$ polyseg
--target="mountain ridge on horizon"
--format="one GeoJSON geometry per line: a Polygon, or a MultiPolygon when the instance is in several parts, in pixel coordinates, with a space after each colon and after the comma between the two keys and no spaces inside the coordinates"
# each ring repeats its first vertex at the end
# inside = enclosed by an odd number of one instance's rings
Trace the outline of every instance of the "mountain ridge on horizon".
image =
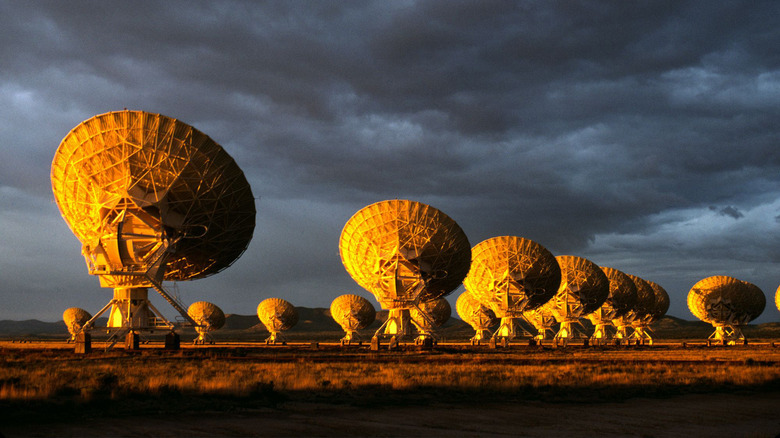
{"type": "MultiPolygon", "coordinates": [[[[67,329],[63,321],[48,322],[34,319],[24,320],[0,320],[0,337],[32,338],[37,337],[68,337],[67,329]]],[[[288,333],[297,338],[304,337],[308,334],[338,334],[342,328],[332,319],[328,308],[319,308],[297,307],[299,314],[299,322],[288,333]]],[[[652,329],[658,338],[706,338],[714,330],[710,324],[700,321],[690,321],[670,315],[666,315],[653,325],[652,329]]],[[[240,337],[267,332],[256,315],[226,314],[226,322],[223,328],[213,333],[220,338],[228,338],[232,335],[240,337]]],[[[461,337],[473,333],[470,326],[458,318],[454,311],[449,320],[438,331],[448,337],[461,337]]],[[[747,337],[780,337],[780,321],[749,325],[745,328],[747,337]]],[[[370,333],[378,328],[387,316],[388,310],[378,310],[377,320],[363,332],[370,333]]],[[[99,318],[98,329],[105,326],[105,318],[99,318]]]]}

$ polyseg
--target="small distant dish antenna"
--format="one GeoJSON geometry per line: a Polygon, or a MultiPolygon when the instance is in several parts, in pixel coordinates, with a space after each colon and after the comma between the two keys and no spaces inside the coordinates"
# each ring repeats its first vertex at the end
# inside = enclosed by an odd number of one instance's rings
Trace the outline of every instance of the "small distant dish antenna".
{"type": "Polygon", "coordinates": [[[615,334],[615,328],[612,321],[622,317],[628,313],[635,304],[637,300],[637,293],[636,286],[632,280],[623,272],[613,268],[601,266],[601,269],[609,280],[610,288],[609,296],[602,306],[594,312],[586,316],[594,326],[594,332],[590,340],[595,345],[602,345],[613,338],[615,334]]]}
{"type": "Polygon", "coordinates": [[[546,303],[541,308],[543,324],[537,326],[543,339],[548,328],[545,323],[548,319],[545,314],[550,313],[560,325],[554,339],[554,343],[565,345],[571,339],[577,337],[587,337],[582,330],[577,330],[576,326],[581,318],[599,309],[606,300],[609,294],[609,281],[604,272],[593,262],[585,258],[568,255],[556,257],[561,273],[561,281],[557,293],[546,303]]]}
{"type": "Polygon", "coordinates": [[[223,327],[226,321],[225,313],[216,305],[212,303],[204,301],[199,301],[190,305],[187,311],[188,315],[193,319],[197,325],[195,327],[198,336],[194,341],[195,344],[214,344],[214,340],[210,333],[223,327]]]}
{"type": "Polygon", "coordinates": [[[349,345],[355,340],[357,331],[364,329],[374,322],[376,318],[376,311],[373,305],[366,298],[352,294],[346,294],[338,297],[332,301],[330,308],[331,316],[342,328],[345,332],[345,336],[341,340],[341,345],[349,345]]]}
{"type": "Polygon", "coordinates": [[[198,326],[180,302],[163,287],[163,281],[182,281],[207,277],[227,268],[243,253],[252,237],[255,224],[254,196],[244,174],[232,158],[211,138],[185,123],[162,115],[138,111],[118,111],[95,116],[81,123],[68,133],[58,147],[52,165],[51,177],[54,196],[63,217],[81,243],[89,274],[98,276],[101,286],[114,289],[113,299],[84,325],[83,329],[89,329],[103,313],[108,311],[109,349],[124,335],[127,348],[137,348],[139,333],[164,329],[173,332],[179,326],[198,326]],[[185,322],[176,324],[165,318],[148,299],[148,288],[153,288],[181,315],[185,322]]]}
{"type": "Polygon", "coordinates": [[[689,291],[687,301],[691,313],[701,320],[713,325],[715,331],[708,339],[708,344],[715,342],[725,345],[746,344],[746,339],[741,328],[760,316],[766,305],[766,298],[762,290],[753,284],[726,275],[718,275],[705,278],[697,282],[689,291]]]}
{"type": "Polygon", "coordinates": [[[456,222],[438,209],[422,203],[406,200],[388,200],[366,206],[353,215],[345,225],[340,238],[340,255],[347,272],[362,287],[373,294],[382,307],[389,310],[388,318],[377,331],[372,341],[372,348],[378,348],[380,336],[391,336],[390,347],[396,346],[401,338],[411,332],[409,311],[424,302],[443,297],[449,294],[459,286],[469,270],[471,255],[470,245],[464,232],[456,222]]]}
{"type": "Polygon", "coordinates": [[[448,321],[451,316],[452,311],[451,306],[447,300],[443,298],[436,299],[424,302],[410,310],[410,314],[412,322],[416,327],[418,331],[418,335],[414,342],[420,346],[427,342],[435,343],[437,339],[434,331],[448,321]]]}
{"type": "Polygon", "coordinates": [[[484,305],[469,291],[465,290],[458,298],[456,302],[456,312],[462,320],[470,325],[475,330],[475,334],[470,340],[473,345],[478,345],[484,340],[490,338],[490,330],[501,321],[490,308],[484,305]]]}
{"type": "Polygon", "coordinates": [[[471,269],[463,284],[482,303],[491,308],[502,323],[492,337],[501,339],[505,343],[522,333],[530,335],[520,324],[523,313],[536,309],[546,303],[555,295],[561,282],[561,269],[552,253],[541,245],[531,240],[514,236],[492,237],[472,247],[472,260],[471,269]]]}
{"type": "Polygon", "coordinates": [[[278,298],[269,298],[259,303],[257,310],[257,314],[260,321],[270,333],[270,337],[265,340],[266,344],[275,344],[279,342],[286,345],[286,341],[282,339],[281,332],[289,330],[297,324],[299,317],[297,309],[292,304],[285,300],[278,298]]]}
{"type": "Polygon", "coordinates": [[[87,311],[83,309],[75,307],[72,307],[65,310],[63,314],[63,320],[71,336],[69,341],[75,341],[77,334],[79,334],[84,326],[93,316],[87,311]]]}

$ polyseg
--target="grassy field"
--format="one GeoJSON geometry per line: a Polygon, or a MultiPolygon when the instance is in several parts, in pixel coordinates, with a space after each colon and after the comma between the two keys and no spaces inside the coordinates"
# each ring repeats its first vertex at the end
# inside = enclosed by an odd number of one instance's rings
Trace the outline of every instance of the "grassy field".
{"type": "Polygon", "coordinates": [[[780,349],[769,345],[730,347],[692,347],[664,346],[583,348],[575,345],[564,349],[520,346],[494,350],[485,347],[441,346],[431,351],[418,351],[412,347],[396,351],[371,352],[366,348],[321,347],[315,351],[306,345],[279,347],[188,347],[174,352],[151,347],[132,352],[123,350],[77,355],[68,349],[0,344],[0,424],[18,424],[31,421],[76,421],[80,418],[223,411],[228,412],[277,406],[299,401],[360,406],[411,405],[444,401],[456,404],[521,400],[535,400],[545,402],[611,402],[640,397],[667,397],[685,394],[744,392],[777,392],[780,388],[780,349]]]}

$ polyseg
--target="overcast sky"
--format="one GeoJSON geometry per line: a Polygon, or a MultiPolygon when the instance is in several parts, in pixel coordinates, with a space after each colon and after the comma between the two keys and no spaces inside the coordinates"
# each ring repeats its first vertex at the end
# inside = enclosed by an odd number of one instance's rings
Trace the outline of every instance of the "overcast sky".
{"type": "MultiPolygon", "coordinates": [[[[575,255],[657,282],[670,293],[670,315],[694,320],[686,305],[687,292],[696,281],[712,275],[728,275],[757,284],[767,296],[767,308],[758,322],[780,321],[773,297],[780,280],[780,39],[778,1],[517,1],[204,2],[0,1],[0,282],[0,319],[59,320],[66,307],[77,306],[96,313],[112,296],[87,272],[79,244],[60,215],[51,193],[50,164],[61,139],[75,126],[94,115],[125,108],[160,113],[189,123],[219,142],[245,172],[257,200],[257,226],[248,250],[232,267],[210,278],[174,285],[185,304],[201,300],[213,301],[228,313],[253,314],[259,301],[276,295],[300,306],[327,307],[335,296],[351,292],[371,297],[348,276],[339,258],[338,241],[343,224],[362,206],[389,198],[413,199],[439,208],[459,223],[473,244],[497,235],[517,235],[537,241],[556,255],[575,255]]],[[[155,297],[158,307],[171,318],[175,311],[155,297]]]]}

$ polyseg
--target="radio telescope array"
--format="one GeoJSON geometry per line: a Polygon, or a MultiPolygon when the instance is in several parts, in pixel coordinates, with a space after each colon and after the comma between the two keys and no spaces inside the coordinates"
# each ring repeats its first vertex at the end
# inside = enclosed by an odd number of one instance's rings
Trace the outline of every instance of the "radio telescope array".
{"type": "Polygon", "coordinates": [[[490,308],[501,321],[499,328],[493,335],[493,339],[499,338],[506,343],[524,331],[520,325],[520,319],[523,313],[540,307],[552,298],[557,291],[561,281],[561,270],[554,256],[543,246],[531,240],[514,236],[501,236],[484,240],[472,248],[472,261],[470,270],[463,282],[465,287],[482,303],[490,308]]]}
{"type": "Polygon", "coordinates": [[[499,320],[491,309],[484,305],[469,291],[465,290],[458,298],[456,302],[456,312],[462,320],[470,325],[475,330],[475,334],[470,340],[473,345],[479,345],[481,341],[490,337],[490,329],[499,323],[499,320]]]}
{"type": "MultiPolygon", "coordinates": [[[[181,121],[158,114],[126,110],[97,115],[77,125],[62,139],[52,162],[51,179],[54,198],[65,221],[80,242],[89,274],[98,276],[101,287],[113,289],[113,298],[93,316],[84,309],[70,308],[62,315],[72,339],[82,351],[89,350],[90,330],[107,311],[108,350],[124,337],[126,349],[137,349],[142,332],[167,331],[166,347],[179,348],[178,328],[192,327],[199,333],[195,343],[214,342],[209,333],[225,324],[225,315],[217,305],[201,301],[186,308],[162,283],[203,278],[225,270],[243,254],[252,238],[256,216],[253,193],[243,173],[228,153],[208,136],[181,121]],[[168,320],[149,300],[151,287],[179,313],[184,322],[168,320]]],[[[505,345],[523,332],[523,318],[535,325],[541,339],[557,325],[555,340],[565,343],[574,336],[580,319],[588,318],[596,327],[591,338],[596,344],[612,338],[651,344],[650,326],[669,310],[669,294],[658,284],[573,256],[555,256],[537,242],[514,236],[492,237],[472,247],[459,225],[442,211],[422,203],[406,200],[387,200],[366,206],[354,214],[342,228],[338,250],[347,273],[390,313],[374,335],[371,346],[378,349],[380,336],[390,337],[391,349],[416,326],[418,344],[435,342],[434,330],[450,318],[451,307],[444,298],[462,284],[468,289],[458,298],[457,313],[476,330],[472,343],[484,340],[497,320],[501,321],[490,342],[500,338],[505,345]]],[[[746,341],[740,328],[760,315],[767,301],[758,286],[726,276],[712,276],[697,282],[688,294],[688,304],[694,315],[716,327],[709,340],[728,344],[746,341]]],[[[343,295],[331,303],[331,314],[346,332],[341,344],[352,342],[355,331],[369,326],[377,315],[369,300],[355,295],[343,295]]],[[[271,334],[266,343],[276,343],[281,333],[298,323],[297,309],[284,299],[270,298],[260,303],[256,314],[271,334]]],[[[775,299],[780,310],[780,287],[775,299]]]]}
{"type": "Polygon", "coordinates": [[[575,336],[575,327],[571,324],[578,324],[580,319],[597,310],[605,301],[609,294],[609,281],[605,274],[596,264],[585,258],[573,256],[557,256],[556,258],[561,270],[561,281],[558,291],[552,299],[542,306],[550,311],[560,325],[559,329],[555,336],[555,342],[561,342],[565,345],[567,341],[575,336]]]}
{"type": "Polygon", "coordinates": [[[708,339],[708,344],[714,341],[725,345],[731,345],[747,342],[741,328],[762,313],[766,304],[766,298],[761,290],[753,284],[727,276],[719,275],[705,278],[696,283],[689,292],[687,300],[690,311],[698,318],[713,325],[715,331],[708,339]]]}
{"type": "Polygon", "coordinates": [[[614,326],[612,321],[622,317],[628,313],[633,307],[637,300],[637,291],[636,286],[629,276],[622,272],[616,269],[608,267],[600,267],[609,281],[610,290],[609,295],[603,305],[594,312],[587,315],[587,317],[594,326],[594,332],[591,338],[591,342],[595,345],[603,344],[614,336],[614,326]]]}
{"type": "Polygon", "coordinates": [[[346,294],[338,297],[332,301],[330,308],[331,316],[342,328],[345,332],[345,336],[341,340],[341,345],[350,344],[356,336],[355,332],[365,328],[375,321],[376,317],[376,311],[373,305],[365,298],[357,295],[350,294],[346,294]]]}
{"type": "Polygon", "coordinates": [[[278,341],[287,344],[282,339],[281,332],[289,330],[297,324],[299,317],[297,309],[290,303],[284,299],[276,298],[268,298],[259,303],[257,310],[257,314],[260,321],[271,334],[266,340],[266,344],[274,344],[278,341]]]}
{"type": "Polygon", "coordinates": [[[388,200],[366,206],[353,215],[345,225],[340,238],[340,255],[347,272],[362,287],[373,294],[383,308],[389,310],[388,318],[377,331],[372,341],[372,348],[378,348],[380,336],[390,336],[390,348],[396,346],[399,339],[411,332],[409,311],[424,302],[446,296],[459,286],[468,272],[471,255],[470,245],[465,234],[457,223],[444,213],[426,204],[405,200],[388,200]]]}
{"type": "Polygon", "coordinates": [[[179,281],[203,278],[221,271],[229,266],[243,253],[252,237],[255,224],[255,207],[251,188],[236,162],[211,138],[183,122],[159,114],[124,110],[95,116],[81,123],[68,133],[58,147],[52,165],[51,179],[54,196],[62,215],[80,242],[89,273],[99,277],[101,286],[114,289],[113,299],[82,326],[82,331],[90,329],[98,317],[109,310],[107,330],[112,333],[108,349],[124,335],[127,348],[137,348],[139,332],[164,329],[171,331],[171,339],[179,339],[174,330],[181,325],[198,326],[179,301],[163,287],[163,281],[179,281]],[[185,320],[183,324],[171,322],[154,307],[148,297],[148,288],[154,288],[185,320]]]}

